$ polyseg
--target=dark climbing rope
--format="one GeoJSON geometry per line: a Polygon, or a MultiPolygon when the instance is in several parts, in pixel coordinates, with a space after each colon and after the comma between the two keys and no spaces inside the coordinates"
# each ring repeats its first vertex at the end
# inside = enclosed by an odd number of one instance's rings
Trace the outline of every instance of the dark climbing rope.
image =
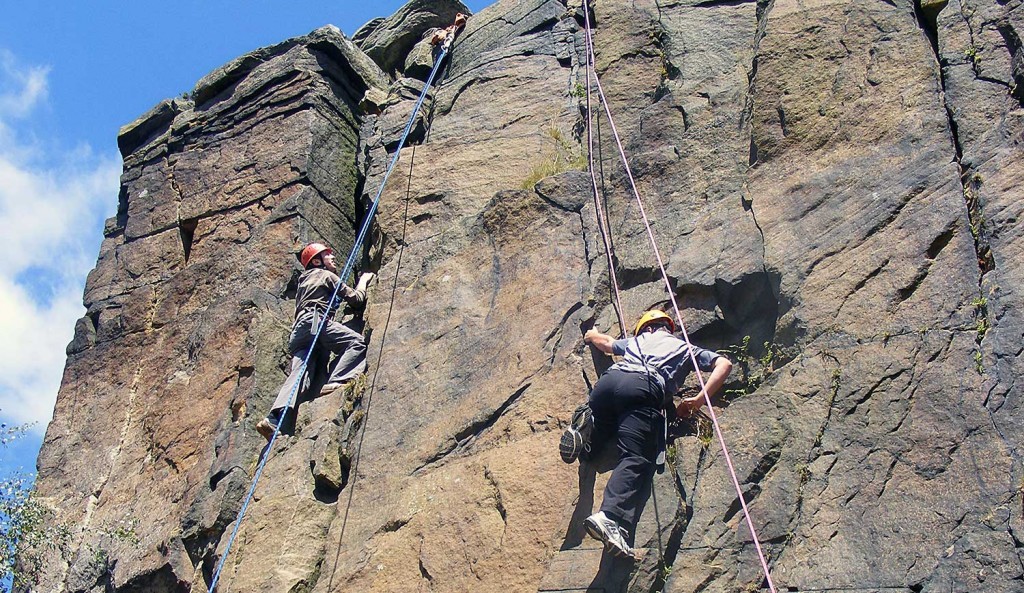
{"type": "Polygon", "coordinates": [[[654,507],[658,546],[659,550],[659,569],[663,570],[665,566],[665,558],[664,547],[662,539],[662,528],[657,500],[656,488],[653,483],[651,488],[653,508],[654,507]]]}
{"type": "MultiPolygon", "coordinates": [[[[341,280],[335,288],[326,310],[331,311],[338,303],[338,295],[342,285],[352,271],[356,259],[371,225],[381,197],[389,177],[398,162],[402,150],[429,89],[448,51],[448,47],[445,43],[437,56],[432,70],[411,113],[395,151],[387,168],[371,206],[364,218],[363,223],[340,275],[341,280]]],[[[235,525],[212,578],[208,593],[213,593],[247,510],[278,435],[283,422],[279,422],[265,449],[244,502],[235,520],[235,525]]],[[[296,381],[292,389],[286,409],[290,409],[302,382],[301,377],[305,373],[319,337],[329,320],[331,315],[324,315],[319,325],[301,365],[299,374],[300,380],[296,381]]]]}
{"type": "MultiPolygon", "coordinates": [[[[621,336],[628,337],[627,325],[624,320],[618,282],[616,275],[613,249],[610,239],[610,232],[605,211],[600,199],[594,163],[594,141],[592,129],[591,88],[591,76],[592,65],[590,52],[586,50],[586,102],[588,149],[588,168],[592,184],[592,190],[597,221],[604,246],[607,259],[609,282],[612,288],[613,300],[613,307],[617,316],[621,336]]],[[[585,31],[586,46],[590,47],[590,31],[588,27],[585,31]]],[[[585,11],[590,8],[584,6],[585,11]]]]}
{"type": "Polygon", "coordinates": [[[348,484],[348,496],[338,538],[338,546],[327,589],[330,590],[337,564],[338,557],[345,532],[354,494],[354,483],[358,473],[362,447],[369,420],[370,407],[375,390],[386,339],[395,303],[399,275],[406,242],[406,234],[409,217],[409,206],[411,199],[411,185],[416,148],[413,144],[410,161],[401,237],[397,242],[399,249],[396,260],[396,266],[394,278],[392,285],[389,305],[382,332],[375,370],[367,392],[367,397],[362,422],[362,426],[349,473],[351,477],[348,484]]]}
{"type": "MultiPolygon", "coordinates": [[[[614,251],[611,240],[611,232],[605,205],[599,197],[605,194],[599,191],[594,163],[594,147],[591,93],[591,71],[596,79],[596,69],[594,69],[591,52],[586,50],[585,68],[586,82],[586,99],[588,150],[588,167],[591,180],[597,222],[605,249],[613,298],[612,304],[617,316],[621,336],[627,338],[631,335],[625,322],[618,280],[616,276],[614,251]]],[[[662,537],[662,527],[655,488],[652,483],[652,502],[654,509],[658,550],[658,561],[659,569],[665,569],[665,555],[662,537]]],[[[592,46],[588,15],[587,19],[588,25],[584,30],[587,49],[592,46]]],[[[585,11],[589,10],[589,6],[584,6],[585,11]]],[[[665,421],[664,412],[661,419],[665,421]]],[[[602,167],[602,182],[604,177],[602,167]]]]}
{"type": "MultiPolygon", "coordinates": [[[[395,274],[392,284],[388,310],[383,327],[374,373],[367,391],[367,395],[360,433],[349,474],[351,478],[348,484],[349,494],[344,513],[338,539],[338,546],[327,589],[331,589],[339,555],[354,495],[355,483],[361,458],[362,447],[369,422],[370,408],[375,391],[388,332],[396,298],[398,282],[405,248],[411,198],[411,186],[414,168],[416,145],[412,145],[403,216],[401,237],[397,242],[399,248],[396,260],[395,274]]],[[[450,41],[444,45],[435,65],[435,70],[449,48],[450,41]]],[[[433,79],[433,72],[427,84],[433,79]]],[[[433,112],[434,102],[429,111],[433,112]]],[[[430,129],[428,124],[427,137],[430,129]]]]}

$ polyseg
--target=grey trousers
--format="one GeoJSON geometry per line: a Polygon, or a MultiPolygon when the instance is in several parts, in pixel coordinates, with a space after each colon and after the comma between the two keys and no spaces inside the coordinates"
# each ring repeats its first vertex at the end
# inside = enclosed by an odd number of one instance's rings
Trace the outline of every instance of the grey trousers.
{"type": "MultiPolygon", "coordinates": [[[[310,367],[319,358],[326,360],[328,352],[337,355],[327,383],[341,383],[354,378],[366,371],[366,345],[362,335],[341,323],[331,320],[326,323],[315,346],[324,356],[318,358],[316,351],[310,358],[310,367]]],[[[296,389],[296,384],[303,380],[305,376],[313,376],[313,368],[307,368],[305,373],[301,372],[303,361],[309,352],[317,328],[314,324],[319,318],[310,311],[300,315],[294,324],[289,341],[289,350],[292,356],[290,373],[272,406],[271,411],[280,411],[279,418],[287,411],[283,408],[294,409],[303,385],[296,389]],[[296,393],[292,399],[293,389],[296,393]]]]}

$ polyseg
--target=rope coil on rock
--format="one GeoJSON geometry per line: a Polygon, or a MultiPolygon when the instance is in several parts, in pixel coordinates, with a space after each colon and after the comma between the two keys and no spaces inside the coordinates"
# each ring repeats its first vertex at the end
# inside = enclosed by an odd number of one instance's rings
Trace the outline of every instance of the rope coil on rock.
{"type": "MultiPolygon", "coordinates": [[[[688,347],[690,358],[706,403],[713,426],[719,442],[749,530],[769,588],[772,593],[777,593],[766,558],[764,554],[751,517],[712,403],[707,393],[705,380],[698,366],[691,341],[687,332],[648,217],[645,210],[627,159],[599,78],[595,68],[594,79],[596,88],[610,126],[630,187],[635,199],[670,300],[677,321],[684,340],[688,347]]],[[[588,70],[595,60],[593,42],[590,33],[589,2],[584,2],[583,8],[585,23],[585,34],[588,70]]],[[[586,77],[589,85],[589,69],[586,77]]]]}
{"type": "MultiPolygon", "coordinates": [[[[371,225],[388,179],[397,164],[402,150],[429,89],[449,49],[449,44],[444,44],[441,48],[433,67],[412,111],[372,203],[364,218],[362,225],[341,273],[338,277],[343,280],[337,284],[326,309],[331,311],[338,302],[338,294],[343,283],[352,271],[355,261],[371,225]]],[[[218,582],[227,558],[236,539],[239,529],[280,430],[283,423],[279,422],[265,449],[248,492],[236,518],[234,527],[211,580],[207,593],[213,593],[218,582]]],[[[305,372],[319,337],[329,320],[329,315],[324,315],[319,325],[300,368],[300,378],[305,372]]],[[[301,378],[293,386],[286,409],[291,409],[301,383],[301,378]]]]}

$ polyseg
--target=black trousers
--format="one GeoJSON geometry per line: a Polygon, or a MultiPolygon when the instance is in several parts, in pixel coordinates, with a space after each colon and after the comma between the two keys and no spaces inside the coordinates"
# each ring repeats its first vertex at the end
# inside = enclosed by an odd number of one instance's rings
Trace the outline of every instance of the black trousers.
{"type": "Polygon", "coordinates": [[[601,510],[629,531],[631,541],[635,534],[635,528],[652,488],[659,443],[659,433],[663,422],[661,414],[662,398],[660,387],[646,374],[609,369],[598,381],[591,392],[589,404],[594,413],[595,427],[594,444],[599,447],[603,441],[615,436],[619,452],[619,458],[605,489],[601,510]]]}

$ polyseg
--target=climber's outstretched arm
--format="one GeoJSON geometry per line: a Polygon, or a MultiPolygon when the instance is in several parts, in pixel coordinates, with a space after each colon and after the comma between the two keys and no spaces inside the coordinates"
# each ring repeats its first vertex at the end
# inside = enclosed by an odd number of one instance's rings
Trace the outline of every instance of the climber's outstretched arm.
{"type": "Polygon", "coordinates": [[[614,339],[609,335],[605,334],[593,329],[589,329],[584,336],[584,342],[593,346],[602,352],[608,354],[612,354],[613,350],[613,346],[614,339]]]}

